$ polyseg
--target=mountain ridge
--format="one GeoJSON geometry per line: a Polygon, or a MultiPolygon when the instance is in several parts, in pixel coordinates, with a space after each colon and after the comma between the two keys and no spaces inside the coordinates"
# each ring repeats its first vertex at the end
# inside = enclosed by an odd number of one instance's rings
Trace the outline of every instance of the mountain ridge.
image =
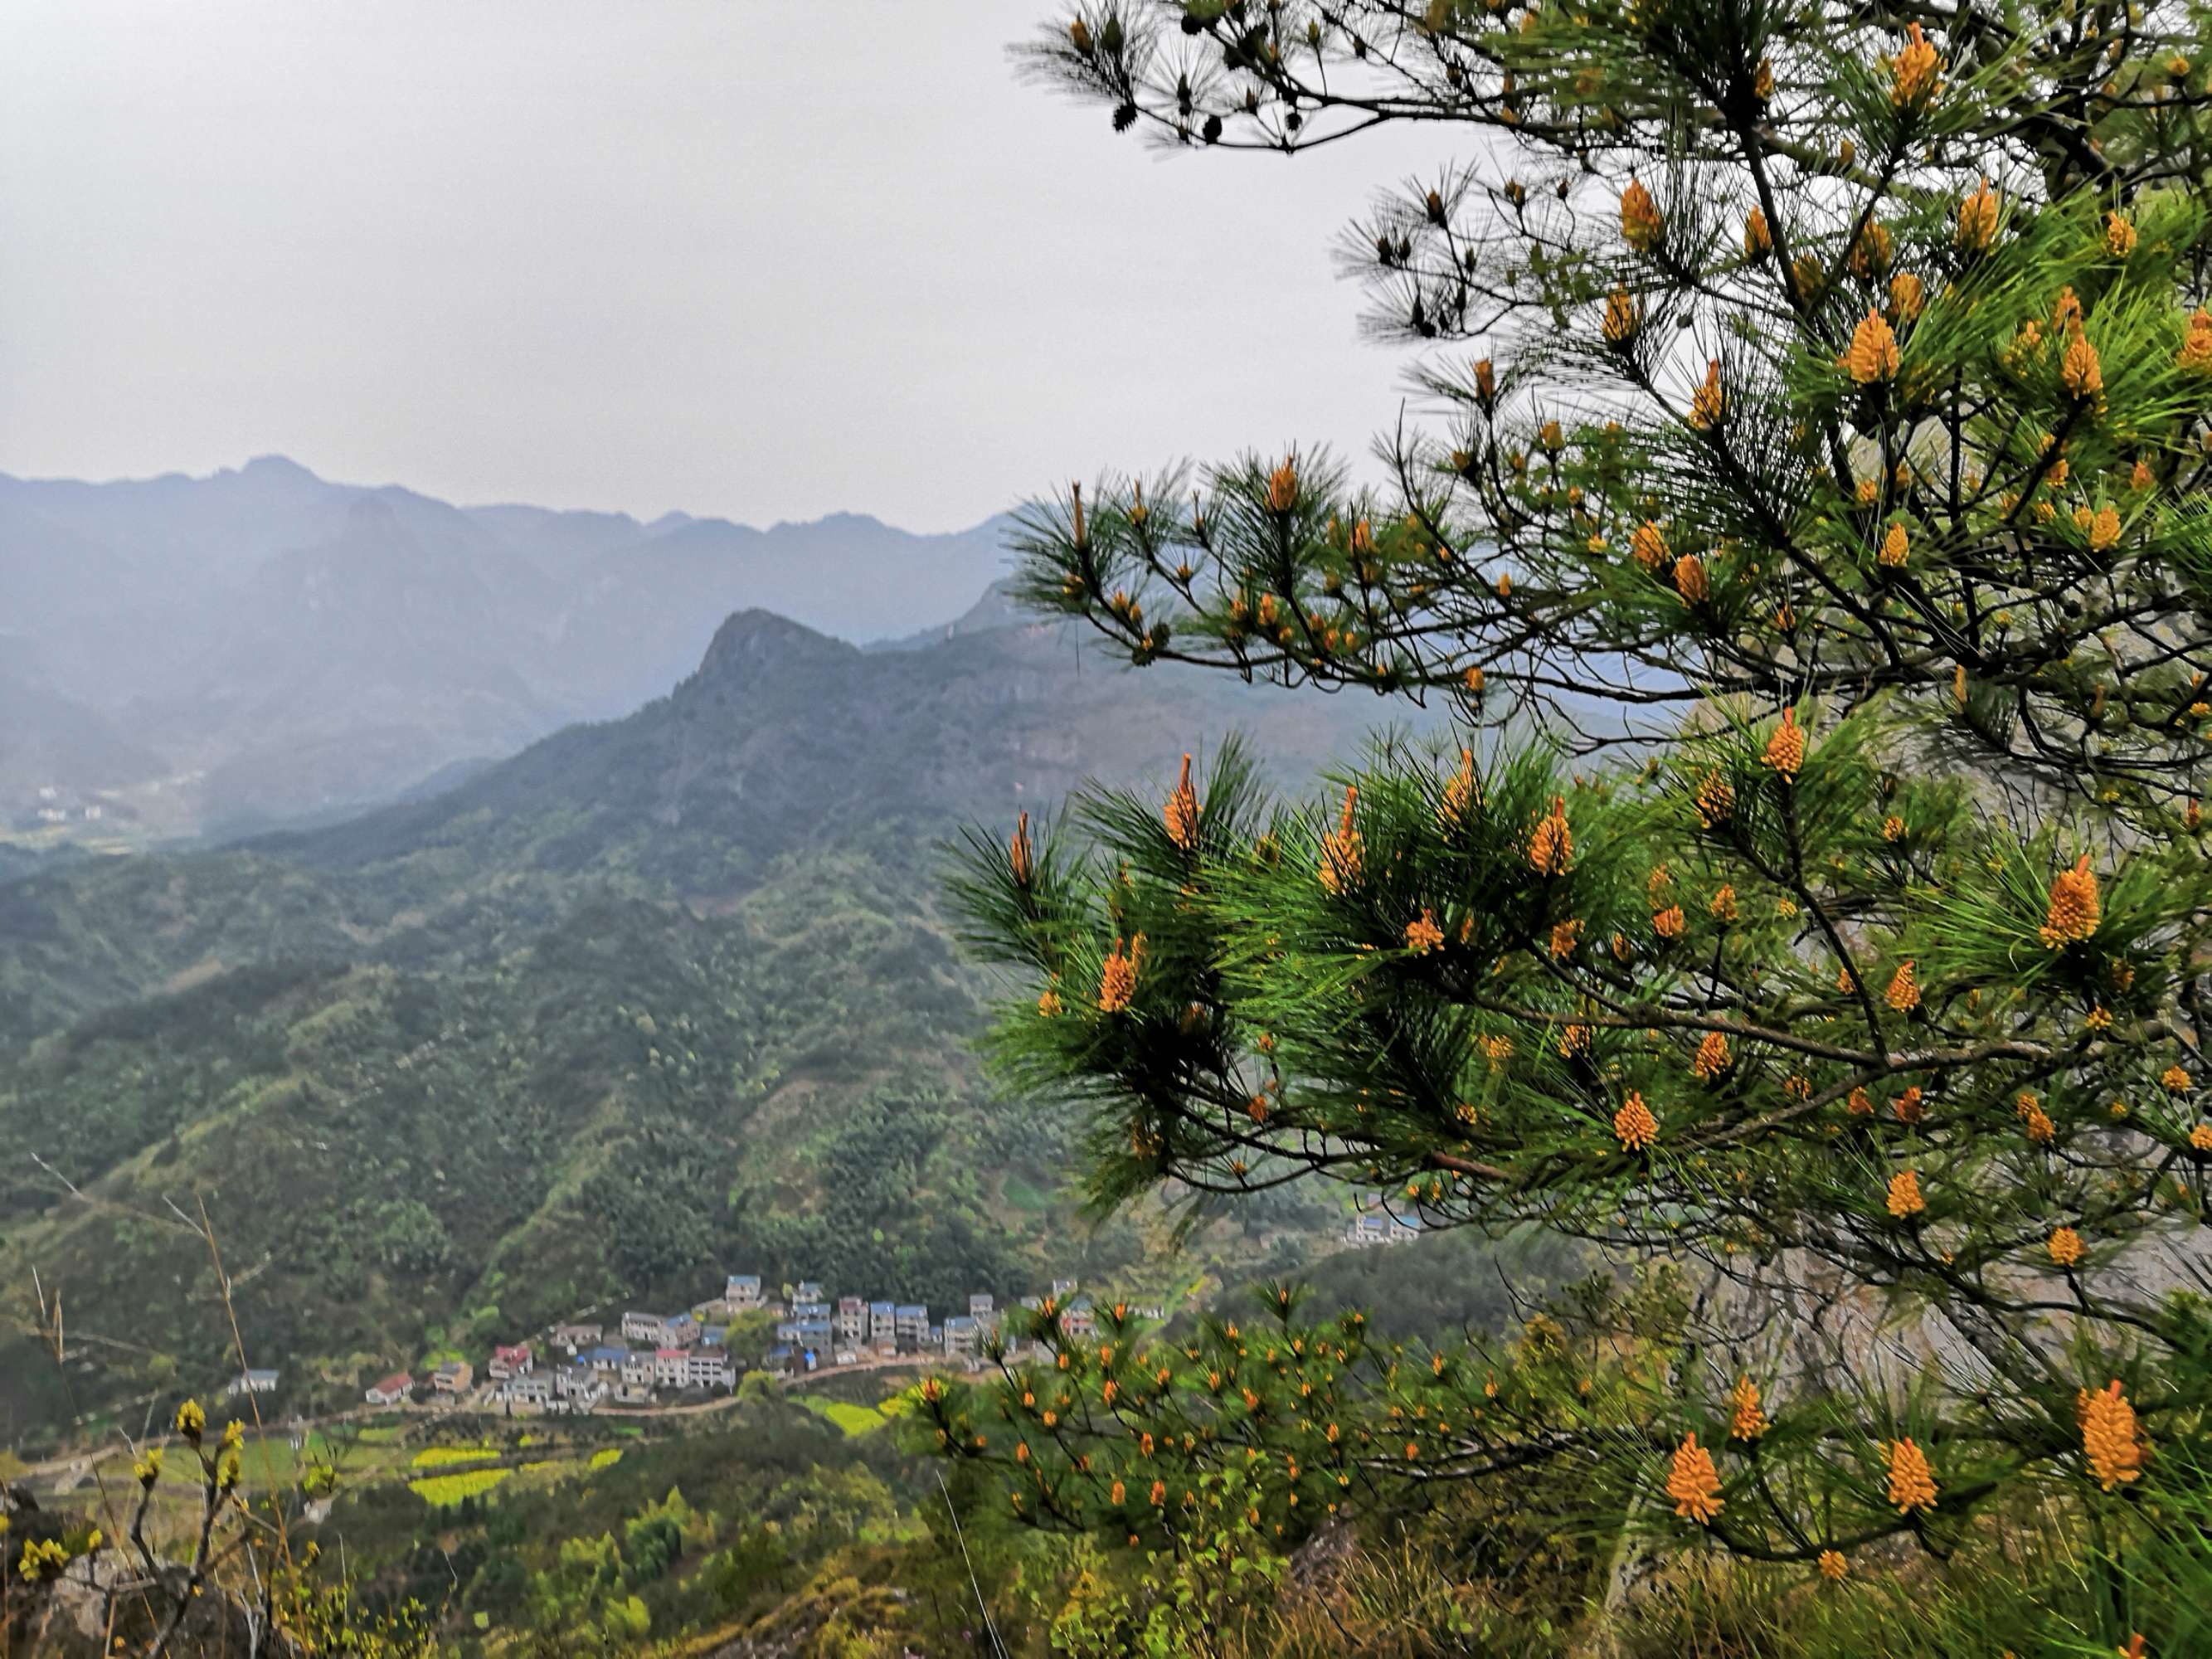
{"type": "Polygon", "coordinates": [[[96,479],[0,471],[0,490],[12,487],[76,494],[110,490],[176,490],[234,480],[271,480],[305,489],[337,490],[367,495],[394,494],[437,504],[471,516],[526,514],[580,520],[617,521],[645,533],[694,524],[716,525],[764,535],[783,531],[856,526],[884,530],[920,539],[948,539],[972,535],[1002,522],[1008,515],[993,513],[969,526],[939,531],[913,531],[865,510],[836,509],[811,519],[776,519],[763,527],[718,514],[696,514],[673,508],[647,520],[620,508],[550,507],[509,498],[449,502],[395,482],[371,484],[330,478],[281,452],[268,452],[234,466],[197,474],[181,470],[96,479]]]}
{"type": "Polygon", "coordinates": [[[213,472],[94,483],[0,474],[0,608],[10,635],[34,650],[40,700],[0,754],[0,833],[36,847],[69,840],[100,848],[219,835],[229,825],[321,817],[395,798],[455,763],[517,750],[567,723],[623,714],[690,672],[722,617],[750,605],[773,609],[836,636],[866,641],[908,632],[916,617],[954,616],[1003,566],[1003,519],[952,532],[913,534],[859,512],[757,528],[719,517],[453,504],[400,485],[337,483],[279,454],[213,472]],[[71,737],[104,723],[127,732],[143,753],[132,775],[70,766],[71,737]]]}

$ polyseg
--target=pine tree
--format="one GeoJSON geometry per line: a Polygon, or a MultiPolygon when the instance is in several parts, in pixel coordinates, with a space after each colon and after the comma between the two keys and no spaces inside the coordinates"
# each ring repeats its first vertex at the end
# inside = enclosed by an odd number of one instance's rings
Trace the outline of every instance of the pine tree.
{"type": "Polygon", "coordinates": [[[1398,122],[1461,126],[1469,151],[1353,227],[1378,333],[1421,343],[1426,424],[1381,447],[1388,488],[1303,451],[1075,489],[1023,514],[1024,600],[1095,627],[1131,657],[1449,706],[1465,735],[1437,764],[1388,749],[1316,806],[1270,805],[1234,749],[1165,801],[1094,793],[1065,831],[978,840],[960,889],[978,947],[1032,977],[993,1039],[1010,1075],[1091,1115],[1091,1192],[1106,1204],[1164,1183],[1229,1196],[1315,1177],[1382,1192],[1423,1224],[1561,1228],[1646,1269],[1636,1285],[1497,1348],[1375,1349],[1356,1318],[1307,1324],[1285,1286],[1251,1329],[1225,1321],[1171,1346],[1116,1310],[1085,1343],[1035,1319],[1043,1351],[983,1392],[933,1389],[927,1404],[950,1451],[1001,1464],[1017,1514],[1170,1542],[1235,1470],[1255,1522],[1293,1540],[1340,1505],[1482,1476],[1525,1485],[1567,1468],[1572,1499],[1833,1579],[1890,1534],[1948,1553],[1980,1510],[2030,1494],[2203,1562],[2208,1382],[2206,1028],[2212,892],[2196,793],[2212,738],[2212,368],[2204,20],[2181,7],[2059,3],[1845,8],[1769,0],[1432,1],[1121,0],[1049,26],[1028,62],[1168,145],[1299,151],[1398,122]],[[1771,1321],[1715,1335],[1710,1315],[1763,1297],[1771,1321]],[[1872,1332],[1905,1313],[1903,1353],[1872,1332]]]}

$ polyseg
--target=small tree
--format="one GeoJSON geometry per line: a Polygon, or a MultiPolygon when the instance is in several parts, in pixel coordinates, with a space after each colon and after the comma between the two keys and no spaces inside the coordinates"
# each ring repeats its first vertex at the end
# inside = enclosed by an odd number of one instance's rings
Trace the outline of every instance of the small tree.
{"type": "Polygon", "coordinates": [[[1161,801],[1099,793],[1078,810],[1085,846],[1030,827],[978,842],[959,889],[981,949],[1035,975],[994,1036],[1013,1077],[1090,1109],[1091,1192],[1104,1203],[1167,1182],[1231,1196],[1316,1176],[1383,1193],[1425,1225],[1546,1224],[1636,1259],[1694,1265],[1680,1289],[1484,1353],[1368,1353],[1356,1323],[1306,1327],[1284,1291],[1263,1339],[1226,1327],[1167,1350],[1120,1319],[1088,1346],[1036,1323],[1052,1364],[930,1405],[950,1449],[1005,1462],[1022,1513],[1158,1540],[1229,1451],[1261,1460],[1259,1512],[1295,1539],[1346,1494],[1571,1462],[1576,1489],[1752,1558],[1844,1573],[1852,1551],[1892,1533],[1949,1552],[1977,1507],[2030,1493],[2172,1547],[2201,1574],[2207,1343],[2203,1015],[2212,894],[2195,793],[2212,732],[2212,362],[2203,21],[2177,5],[1835,6],[1764,0],[1510,1],[1122,0],[1050,26],[1026,61],[1168,144],[1296,152],[1400,121],[1476,128],[1484,151],[1381,202],[1346,240],[1382,336],[1432,345],[1415,378],[1436,418],[1382,446],[1387,489],[1304,452],[1074,489],[1024,514],[1022,598],[1156,660],[1449,704],[1466,734],[1438,765],[1385,751],[1321,808],[1269,806],[1233,750],[1161,801]]]}

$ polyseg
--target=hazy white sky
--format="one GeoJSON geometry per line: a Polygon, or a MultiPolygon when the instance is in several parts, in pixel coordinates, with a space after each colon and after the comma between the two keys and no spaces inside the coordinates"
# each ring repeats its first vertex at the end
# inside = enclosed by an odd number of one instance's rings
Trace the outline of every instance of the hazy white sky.
{"type": "Polygon", "coordinates": [[[1052,10],[1052,0],[9,0],[0,7],[0,471],[100,477],[210,470],[274,450],[349,482],[398,481],[450,499],[722,514],[756,524],[851,508],[923,530],[966,526],[1066,477],[1298,438],[1358,453],[1399,408],[1397,357],[1355,340],[1356,289],[1334,277],[1328,240],[1377,185],[1442,159],[1431,138],[1391,137],[1301,157],[1164,156],[1110,131],[1106,113],[1017,82],[1003,48],[1052,10]]]}

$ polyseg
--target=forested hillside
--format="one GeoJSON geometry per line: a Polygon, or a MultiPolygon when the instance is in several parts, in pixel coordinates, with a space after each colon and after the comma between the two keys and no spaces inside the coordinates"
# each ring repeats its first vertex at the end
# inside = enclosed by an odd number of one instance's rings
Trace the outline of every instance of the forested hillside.
{"type": "MultiPolygon", "coordinates": [[[[210,854],[79,861],[0,884],[0,1133],[19,1153],[0,1174],[0,1220],[9,1282],[64,1286],[71,1310],[74,1407],[94,1410],[172,1379],[200,1383],[222,1372],[230,1336],[196,1244],[167,1206],[208,1202],[255,1361],[289,1367],[302,1401],[357,1398],[359,1383],[447,1344],[477,1345],[620,1297],[684,1297],[739,1265],[949,1302],[974,1287],[1013,1291],[1131,1261],[1143,1243],[1129,1218],[1096,1235],[1048,1218],[1072,1150],[1051,1115],[994,1104],[969,1046],[983,981],[956,959],[940,909],[941,843],[967,821],[1046,811],[1088,773],[1169,781],[1182,748],[1242,723],[1286,783],[1357,749],[1365,702],[1273,698],[1101,663],[1057,629],[986,625],[904,650],[864,653],[763,612],[730,617],[691,678],[625,720],[569,729],[439,795],[343,824],[210,854]]],[[[19,1318],[0,1355],[13,1435],[30,1445],[58,1431],[69,1407],[19,1318]]],[[[1293,1205],[1238,1219],[1252,1238],[1317,1233],[1321,1212],[1293,1205]]]]}

